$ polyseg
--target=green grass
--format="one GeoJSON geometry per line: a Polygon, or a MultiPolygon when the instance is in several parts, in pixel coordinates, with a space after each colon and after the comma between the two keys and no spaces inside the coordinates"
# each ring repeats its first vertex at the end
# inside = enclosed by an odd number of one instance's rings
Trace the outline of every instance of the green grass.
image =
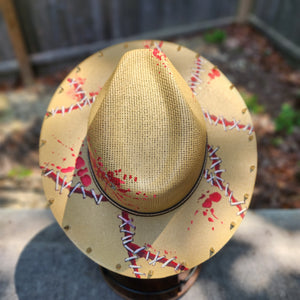
{"type": "Polygon", "coordinates": [[[282,137],[273,137],[271,141],[272,145],[278,147],[283,144],[284,140],[282,137]]]}
{"type": "Polygon", "coordinates": [[[294,127],[299,126],[300,126],[300,111],[296,110],[294,110],[292,106],[288,103],[284,103],[281,108],[281,110],[277,118],[275,118],[275,130],[276,132],[280,132],[288,134],[290,134],[294,131],[294,127]]]}
{"type": "Polygon", "coordinates": [[[23,166],[19,166],[21,167],[12,168],[8,173],[8,177],[15,178],[24,178],[31,175],[32,174],[32,170],[23,166]]]}
{"type": "Polygon", "coordinates": [[[242,92],[242,96],[250,112],[257,114],[265,112],[265,107],[262,105],[258,103],[258,99],[257,95],[248,93],[242,92]]]}
{"type": "Polygon", "coordinates": [[[219,44],[225,41],[227,37],[226,32],[224,30],[218,29],[214,29],[214,30],[207,32],[204,35],[204,40],[209,43],[219,44]]]}

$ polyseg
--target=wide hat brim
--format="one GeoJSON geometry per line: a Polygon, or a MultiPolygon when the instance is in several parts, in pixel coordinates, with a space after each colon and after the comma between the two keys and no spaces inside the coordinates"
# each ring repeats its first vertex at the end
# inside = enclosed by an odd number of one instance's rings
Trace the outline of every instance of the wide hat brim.
{"type": "MultiPolygon", "coordinates": [[[[236,89],[220,71],[219,69],[193,51],[173,43],[157,41],[135,41],[112,46],[96,53],[81,63],[69,74],[56,91],[51,101],[43,123],[40,140],[40,161],[44,190],[56,220],[68,236],[83,253],[105,268],[129,277],[146,278],[158,278],[171,276],[200,264],[218,252],[230,239],[246,214],[252,195],[256,176],[257,162],[256,140],[250,115],[244,102],[236,89]],[[132,215],[114,206],[102,196],[93,181],[91,168],[89,163],[86,139],[89,113],[95,98],[116,67],[123,54],[131,49],[156,48],[163,51],[189,85],[202,107],[207,129],[207,158],[201,182],[188,200],[175,210],[159,216],[146,217],[132,215]]],[[[129,175],[134,181],[134,174],[129,175]]],[[[120,175],[116,169],[116,177],[120,175]]]]}

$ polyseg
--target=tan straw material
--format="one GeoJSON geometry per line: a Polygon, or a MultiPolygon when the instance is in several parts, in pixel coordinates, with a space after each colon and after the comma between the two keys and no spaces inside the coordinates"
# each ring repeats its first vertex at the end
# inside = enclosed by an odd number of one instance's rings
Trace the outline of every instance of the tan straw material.
{"type": "Polygon", "coordinates": [[[89,117],[88,130],[88,140],[91,160],[95,176],[103,192],[116,203],[130,210],[140,213],[160,213],[170,209],[186,198],[200,177],[204,161],[206,146],[206,131],[204,118],[199,103],[185,81],[166,57],[160,53],[159,59],[150,49],[141,49],[128,52],[123,56],[115,71],[105,85],[93,106],[89,117]],[[114,170],[123,175],[121,179],[112,178],[115,174],[114,170]],[[127,180],[128,174],[134,174],[133,180],[127,180]]]}
{"type": "Polygon", "coordinates": [[[172,43],[159,41],[136,41],[113,46],[96,53],[77,66],[66,78],[53,96],[44,120],[40,141],[40,162],[45,193],[55,217],[68,236],[84,253],[103,267],[126,276],[141,278],[158,278],[170,276],[198,265],[212,256],[222,248],[231,237],[243,219],[249,206],[255,181],[257,156],[255,134],[247,107],[235,88],[215,66],[191,50],[172,43]]]}

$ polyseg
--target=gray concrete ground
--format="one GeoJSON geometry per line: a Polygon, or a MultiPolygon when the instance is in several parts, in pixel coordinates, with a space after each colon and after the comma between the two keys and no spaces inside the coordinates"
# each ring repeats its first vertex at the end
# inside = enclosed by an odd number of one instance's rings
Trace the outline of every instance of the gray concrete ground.
{"type": "MultiPolygon", "coordinates": [[[[42,209],[0,209],[0,299],[6,300],[49,299],[63,300],[74,299],[120,299],[104,282],[97,265],[82,254],[67,238],[54,220],[50,211],[42,209]]],[[[232,240],[214,257],[204,264],[199,277],[194,285],[182,299],[294,299],[300,299],[300,210],[258,210],[250,211],[232,240]]]]}

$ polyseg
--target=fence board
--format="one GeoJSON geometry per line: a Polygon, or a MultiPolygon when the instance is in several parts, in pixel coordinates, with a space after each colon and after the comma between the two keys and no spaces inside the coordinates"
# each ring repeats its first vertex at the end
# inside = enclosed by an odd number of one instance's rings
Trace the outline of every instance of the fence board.
{"type": "Polygon", "coordinates": [[[296,45],[300,45],[300,36],[299,32],[300,28],[300,1],[296,0],[275,0],[271,1],[267,0],[260,0],[255,2],[255,6],[253,12],[254,15],[263,22],[268,25],[296,45]]]}
{"type": "Polygon", "coordinates": [[[95,39],[97,40],[101,40],[104,39],[104,31],[103,16],[104,14],[102,2],[97,0],[90,0],[89,2],[89,6],[91,13],[91,26],[93,30],[93,34],[95,39]]]}
{"type": "MultiPolygon", "coordinates": [[[[128,37],[141,36],[145,33],[150,32],[170,32],[174,33],[177,28],[194,28],[193,24],[198,24],[212,20],[235,17],[237,11],[238,3],[242,0],[119,0],[27,0],[14,0],[25,42],[33,62],[42,64],[43,56],[45,59],[47,53],[64,53],[72,50],[76,54],[84,49],[88,49],[88,45],[95,45],[128,37]]],[[[300,43],[300,19],[299,15],[300,7],[300,1],[294,0],[255,0],[254,4],[253,13],[258,18],[296,45],[300,43]]],[[[0,15],[0,63],[13,59],[13,52],[0,15]]]]}
{"type": "Polygon", "coordinates": [[[0,61],[9,60],[13,58],[14,57],[12,45],[9,39],[9,38],[6,25],[3,17],[0,13],[0,46],[1,44],[0,51],[0,61]]]}
{"type": "Polygon", "coordinates": [[[84,1],[80,0],[29,0],[25,1],[21,0],[15,0],[16,6],[29,52],[32,54],[50,50],[90,43],[105,39],[107,40],[120,38],[138,34],[144,32],[156,30],[160,28],[190,24],[196,22],[231,16],[233,16],[235,12],[238,0],[208,0],[204,1],[192,0],[87,0],[84,1]]]}

